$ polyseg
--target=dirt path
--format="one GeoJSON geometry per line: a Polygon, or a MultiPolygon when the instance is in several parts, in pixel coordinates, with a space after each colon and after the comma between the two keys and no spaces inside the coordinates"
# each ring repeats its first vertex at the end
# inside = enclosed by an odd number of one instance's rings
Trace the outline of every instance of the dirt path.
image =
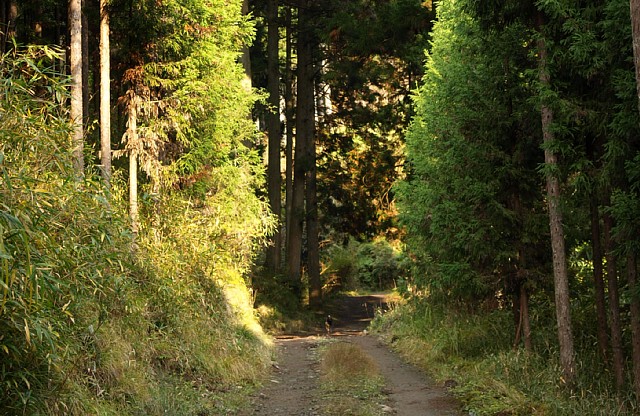
{"type": "MultiPolygon", "coordinates": [[[[385,307],[384,296],[380,295],[345,297],[337,300],[329,309],[334,317],[334,330],[333,337],[339,337],[340,341],[351,342],[359,346],[376,361],[385,380],[385,393],[388,397],[386,411],[391,414],[410,416],[456,416],[464,414],[459,410],[459,404],[447,393],[445,388],[437,386],[420,371],[404,362],[374,337],[363,332],[372,318],[376,308],[385,307]]],[[[310,334],[301,334],[277,337],[278,359],[270,379],[254,399],[253,415],[269,416],[322,416],[322,407],[316,391],[319,377],[315,350],[324,335],[322,329],[318,328],[310,334]]]]}

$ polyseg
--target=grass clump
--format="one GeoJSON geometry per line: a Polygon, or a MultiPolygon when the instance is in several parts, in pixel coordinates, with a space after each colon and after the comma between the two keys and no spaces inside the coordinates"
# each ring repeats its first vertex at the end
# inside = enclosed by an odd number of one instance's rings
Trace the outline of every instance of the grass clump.
{"type": "Polygon", "coordinates": [[[359,347],[353,344],[344,342],[328,343],[321,351],[320,364],[322,400],[322,408],[325,415],[373,416],[383,414],[380,404],[383,400],[382,391],[384,381],[374,360],[359,347]]]}

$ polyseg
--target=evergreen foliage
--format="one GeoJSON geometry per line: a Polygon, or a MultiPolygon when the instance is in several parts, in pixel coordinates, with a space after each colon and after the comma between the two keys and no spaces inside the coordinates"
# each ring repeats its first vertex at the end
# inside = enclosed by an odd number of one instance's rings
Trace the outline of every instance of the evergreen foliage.
{"type": "Polygon", "coordinates": [[[519,79],[523,74],[509,72],[519,63],[528,60],[520,35],[524,29],[516,26],[505,34],[481,36],[475,21],[451,3],[445,3],[438,8],[439,19],[434,28],[434,39],[422,84],[416,96],[416,113],[407,136],[407,153],[411,168],[407,180],[397,185],[401,222],[407,227],[409,248],[424,269],[418,282],[445,296],[469,300],[490,297],[505,286],[505,276],[517,268],[518,243],[525,240],[532,250],[531,258],[539,256],[534,250],[546,250],[540,179],[536,177],[535,170],[542,159],[536,145],[535,110],[527,98],[527,86],[519,79]],[[486,44],[501,45],[496,51],[506,51],[502,57],[487,53],[486,44]]]}
{"type": "Polygon", "coordinates": [[[351,235],[363,241],[387,232],[392,238],[398,235],[395,220],[393,182],[403,174],[402,133],[412,112],[412,103],[409,96],[422,73],[423,51],[427,46],[431,22],[435,13],[430,3],[413,0],[396,1],[376,1],[329,2],[319,20],[319,37],[323,45],[318,63],[321,68],[320,88],[323,92],[320,101],[320,118],[318,172],[320,200],[324,213],[322,220],[326,234],[337,242],[346,242],[351,235]],[[325,107],[327,97],[330,103],[329,109],[325,107]]]}

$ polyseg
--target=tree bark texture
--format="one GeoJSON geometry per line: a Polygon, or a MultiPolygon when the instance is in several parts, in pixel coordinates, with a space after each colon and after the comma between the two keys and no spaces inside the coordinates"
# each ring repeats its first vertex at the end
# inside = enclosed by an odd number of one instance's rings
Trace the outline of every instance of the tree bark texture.
{"type": "Polygon", "coordinates": [[[128,107],[127,147],[129,150],[129,204],[131,225],[132,233],[134,237],[134,242],[138,234],[139,228],[138,193],[137,189],[138,151],[138,147],[139,141],[137,129],[137,115],[138,99],[134,92],[130,91],[128,107]]]}
{"type": "Polygon", "coordinates": [[[306,200],[307,208],[307,250],[308,254],[307,263],[307,267],[309,283],[309,305],[315,308],[320,307],[322,300],[322,284],[320,276],[319,237],[318,208],[316,178],[316,153],[315,137],[312,136],[308,146],[309,160],[309,170],[307,174],[306,200]]]}
{"type": "Polygon", "coordinates": [[[296,136],[294,164],[293,191],[291,213],[291,226],[288,247],[288,271],[291,285],[296,295],[301,296],[301,277],[303,230],[305,215],[304,201],[305,197],[305,177],[309,167],[307,145],[310,141],[309,132],[313,132],[314,114],[314,87],[312,67],[312,58],[311,41],[306,13],[308,9],[309,0],[301,1],[299,10],[298,43],[297,47],[298,57],[297,77],[296,136]]]}
{"type": "Polygon", "coordinates": [[[615,248],[612,239],[612,234],[613,220],[610,215],[605,213],[604,216],[604,235],[606,266],[609,300],[610,316],[611,338],[611,348],[612,352],[614,380],[617,391],[620,392],[624,389],[624,356],[622,342],[622,330],[620,306],[619,288],[617,266],[617,259],[614,253],[615,248]]]}
{"type": "Polygon", "coordinates": [[[286,230],[285,235],[285,241],[288,244],[291,225],[292,200],[293,190],[293,162],[294,128],[295,123],[294,110],[293,78],[292,57],[292,7],[287,5],[286,8],[286,43],[285,72],[285,108],[286,130],[285,161],[286,165],[285,182],[285,226],[286,230]]]}
{"type": "Polygon", "coordinates": [[[601,242],[600,219],[597,197],[594,192],[590,199],[591,224],[592,240],[592,251],[593,273],[596,308],[598,349],[603,360],[608,361],[608,330],[604,282],[603,263],[603,256],[601,242]]]}
{"type": "Polygon", "coordinates": [[[89,28],[85,5],[86,0],[81,0],[81,19],[82,28],[81,32],[82,40],[82,94],[83,124],[83,129],[86,129],[89,123],[89,103],[90,99],[89,86],[89,70],[90,66],[89,47],[89,28]]]}
{"type": "Polygon", "coordinates": [[[297,108],[304,110],[304,115],[298,110],[298,115],[302,120],[298,133],[298,140],[304,140],[306,152],[304,162],[306,173],[306,209],[307,239],[307,269],[309,284],[309,304],[313,307],[319,307],[322,299],[322,285],[320,277],[318,206],[317,196],[316,140],[316,99],[315,88],[316,82],[314,61],[313,56],[314,38],[310,29],[311,25],[311,14],[309,8],[312,3],[307,1],[305,6],[299,11],[300,30],[304,32],[300,37],[303,42],[300,46],[303,50],[304,61],[298,55],[299,65],[305,65],[305,78],[298,77],[299,84],[304,83],[304,95],[298,94],[298,101],[302,100],[303,105],[297,108]]]}
{"type": "Polygon", "coordinates": [[[281,227],[280,223],[282,206],[281,199],[281,168],[280,164],[281,156],[280,148],[281,144],[280,109],[280,98],[279,49],[278,0],[269,0],[267,6],[268,33],[267,38],[267,89],[269,94],[268,103],[270,108],[267,114],[268,148],[268,161],[267,180],[268,196],[272,212],[277,218],[278,225],[267,249],[266,264],[268,270],[276,272],[280,269],[281,247],[281,227]]]}
{"type": "Polygon", "coordinates": [[[110,30],[108,4],[108,0],[100,0],[100,94],[100,137],[101,159],[101,172],[108,187],[111,179],[111,124],[110,69],[110,30]]]}
{"type": "Polygon", "coordinates": [[[529,299],[525,284],[520,285],[520,310],[524,342],[525,352],[532,352],[533,350],[531,336],[531,330],[529,312],[528,306],[529,302],[529,299]]]}
{"type": "Polygon", "coordinates": [[[637,105],[640,112],[640,0],[630,0],[630,13],[632,33],[633,53],[634,58],[635,74],[638,101],[637,105]]]}
{"type": "MultiPolygon", "coordinates": [[[[563,374],[563,383],[570,386],[573,384],[576,374],[575,359],[570,308],[569,284],[565,249],[565,241],[560,204],[561,196],[559,180],[556,173],[558,163],[556,154],[548,146],[556,139],[552,130],[553,116],[553,111],[547,103],[542,103],[541,110],[541,119],[543,136],[545,163],[549,171],[546,175],[547,203],[550,227],[553,265],[556,314],[560,353],[560,363],[563,374]]],[[[547,66],[547,54],[546,43],[540,32],[538,43],[539,80],[543,86],[550,87],[550,76],[547,66]]],[[[542,28],[542,16],[539,16],[539,27],[542,28]]]]}
{"type": "Polygon", "coordinates": [[[82,175],[84,168],[83,146],[84,148],[83,131],[83,93],[82,76],[83,70],[82,61],[82,21],[81,0],[69,0],[69,17],[71,37],[70,50],[71,92],[71,101],[70,116],[73,127],[72,139],[74,159],[74,166],[78,175],[82,175]]]}
{"type": "Polygon", "coordinates": [[[635,253],[629,252],[627,255],[627,279],[631,296],[630,311],[630,323],[632,335],[633,372],[634,380],[634,387],[636,398],[640,398],[640,301],[637,294],[638,289],[637,272],[637,262],[635,253]]]}

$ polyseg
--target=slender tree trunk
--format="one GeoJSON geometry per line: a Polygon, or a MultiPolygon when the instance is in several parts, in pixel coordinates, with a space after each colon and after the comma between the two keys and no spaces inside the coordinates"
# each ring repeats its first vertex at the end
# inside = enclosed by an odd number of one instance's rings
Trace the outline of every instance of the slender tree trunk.
{"type": "Polygon", "coordinates": [[[611,343],[614,379],[616,388],[620,393],[624,387],[624,356],[622,342],[622,331],[620,307],[619,289],[617,267],[617,260],[614,252],[614,247],[611,234],[613,225],[613,221],[610,215],[606,213],[604,215],[604,234],[605,252],[609,299],[611,335],[611,343]]]}
{"type": "Polygon", "coordinates": [[[86,12],[85,0],[81,0],[81,19],[82,28],[81,32],[82,40],[82,98],[83,120],[83,129],[86,129],[89,123],[89,102],[90,98],[89,89],[89,69],[90,65],[89,52],[89,29],[86,12]]]}
{"type": "Polygon", "coordinates": [[[309,305],[316,308],[321,305],[322,297],[322,283],[320,277],[319,238],[318,208],[316,178],[316,147],[313,135],[308,149],[309,155],[310,167],[307,176],[306,198],[307,208],[307,247],[308,253],[307,266],[309,281],[309,305]]]}
{"type": "Polygon", "coordinates": [[[630,13],[632,32],[633,51],[637,92],[639,100],[637,104],[640,112],[640,0],[630,0],[630,13]]]}
{"type": "MultiPolygon", "coordinates": [[[[556,313],[560,353],[560,362],[563,374],[563,381],[567,386],[572,386],[575,379],[576,373],[570,307],[569,283],[565,249],[565,242],[560,205],[561,196],[559,180],[556,173],[558,164],[556,154],[551,150],[549,145],[554,142],[555,138],[552,128],[553,120],[553,110],[544,102],[541,107],[541,119],[543,136],[545,163],[549,171],[546,175],[547,201],[550,227],[553,263],[556,313]]],[[[550,75],[547,68],[547,52],[546,43],[540,30],[538,44],[539,80],[543,86],[550,87],[550,75]]],[[[538,17],[539,28],[542,29],[542,16],[541,13],[538,17]]]]}
{"type": "Polygon", "coordinates": [[[534,349],[532,348],[531,331],[530,320],[528,307],[529,299],[525,284],[521,284],[520,289],[520,309],[524,342],[525,351],[530,353],[534,349]]]}
{"type": "Polygon", "coordinates": [[[280,113],[280,98],[279,49],[278,0],[268,0],[267,9],[268,32],[267,53],[267,88],[269,95],[268,103],[270,108],[267,114],[268,146],[268,196],[272,212],[276,215],[278,223],[276,231],[271,238],[271,242],[267,250],[266,266],[269,271],[276,272],[280,269],[281,245],[280,221],[281,217],[281,168],[280,164],[281,156],[280,148],[281,140],[280,113]]]}
{"type": "Polygon", "coordinates": [[[134,245],[138,235],[139,227],[138,195],[137,186],[137,176],[138,164],[137,160],[138,154],[138,141],[139,141],[137,129],[137,114],[138,100],[136,94],[131,91],[129,99],[128,116],[127,145],[129,152],[129,207],[132,233],[134,237],[134,245]]]}
{"type": "Polygon", "coordinates": [[[634,386],[636,398],[640,398],[640,300],[638,299],[637,262],[635,253],[629,252],[627,255],[627,278],[629,286],[629,291],[631,295],[630,312],[632,339],[633,369],[634,381],[634,386]]]}
{"type": "Polygon", "coordinates": [[[309,0],[302,0],[298,12],[299,24],[297,49],[298,53],[297,82],[296,140],[295,147],[293,190],[290,237],[288,247],[288,271],[291,285],[296,295],[301,296],[301,261],[303,234],[303,228],[305,216],[304,200],[305,196],[305,178],[309,165],[307,146],[310,141],[309,132],[313,132],[314,114],[314,90],[311,41],[307,17],[309,0]]]}
{"type": "Polygon", "coordinates": [[[110,30],[108,4],[108,0],[100,0],[100,133],[101,155],[101,171],[108,188],[110,186],[111,174],[111,119],[110,74],[110,30]]]}
{"type": "Polygon", "coordinates": [[[601,357],[607,362],[608,356],[607,352],[608,346],[608,331],[603,271],[603,257],[601,243],[600,220],[597,197],[595,193],[591,195],[590,202],[591,217],[593,273],[597,321],[597,331],[598,345],[601,357]]]}
{"type": "Polygon", "coordinates": [[[71,101],[70,116],[73,127],[72,139],[73,143],[74,165],[78,176],[83,175],[84,165],[84,161],[83,150],[84,146],[83,133],[83,116],[82,55],[82,21],[81,0],[69,0],[69,17],[71,38],[70,49],[71,81],[71,101]]]}
{"type": "Polygon", "coordinates": [[[285,240],[288,244],[290,237],[293,187],[293,157],[294,135],[294,127],[295,123],[294,114],[293,74],[292,61],[292,6],[286,6],[286,44],[285,73],[285,103],[286,137],[285,158],[286,168],[286,180],[285,219],[286,231],[285,240]]]}
{"type": "Polygon", "coordinates": [[[309,0],[301,12],[303,16],[299,17],[301,30],[305,31],[304,42],[302,46],[304,50],[304,61],[299,60],[299,64],[307,66],[305,79],[298,78],[299,83],[305,82],[305,96],[298,95],[298,99],[304,101],[303,108],[306,114],[297,113],[304,119],[303,128],[299,130],[299,140],[305,140],[307,153],[305,159],[306,171],[306,206],[307,214],[306,218],[307,230],[307,268],[309,283],[309,305],[316,308],[320,306],[322,298],[322,286],[320,276],[318,211],[317,192],[316,144],[315,140],[316,126],[316,70],[313,59],[313,48],[315,43],[310,28],[312,24],[309,8],[312,4],[309,0]]]}

